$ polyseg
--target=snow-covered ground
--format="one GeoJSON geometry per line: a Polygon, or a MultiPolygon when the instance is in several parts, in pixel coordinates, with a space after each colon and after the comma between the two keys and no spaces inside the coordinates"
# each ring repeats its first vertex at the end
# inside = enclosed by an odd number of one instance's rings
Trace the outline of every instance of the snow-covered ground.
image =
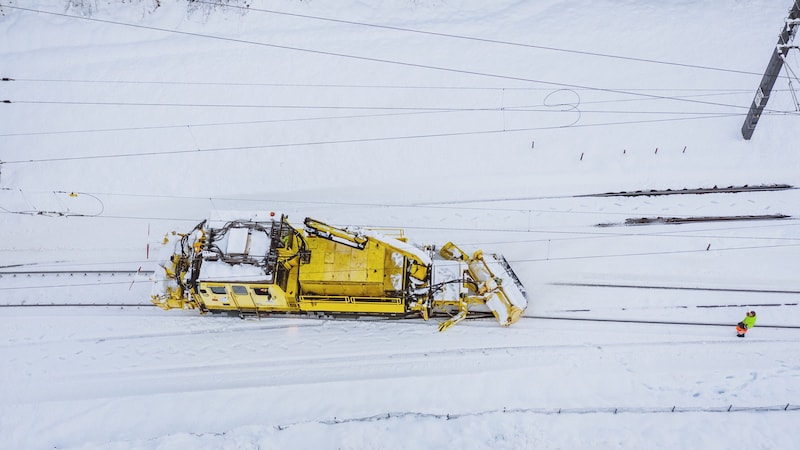
{"type": "MultiPolygon", "coordinates": [[[[751,141],[743,140],[739,132],[791,1],[514,1],[510,0],[254,1],[216,9],[202,2],[1,0],[0,75],[0,117],[0,304],[108,303],[144,307],[0,307],[0,434],[4,448],[310,448],[380,449],[401,448],[793,448],[800,437],[796,424],[800,401],[800,287],[798,280],[800,195],[798,190],[627,197],[591,196],[608,192],[800,184],[800,124],[788,77],[780,79],[751,141]],[[244,320],[150,307],[147,276],[9,276],[10,271],[95,270],[152,270],[158,244],[166,232],[187,230],[216,211],[231,209],[286,212],[296,225],[307,215],[335,225],[401,227],[414,242],[474,245],[504,254],[528,289],[530,305],[522,321],[503,329],[493,321],[471,320],[438,334],[435,321],[333,321],[293,318],[244,320]],[[783,219],[707,221],[682,224],[623,225],[627,219],[756,216],[788,215],[783,219]],[[755,308],[760,321],[745,339],[736,339],[732,325],[755,308]]],[[[786,63],[800,74],[799,51],[792,49],[786,63]]]]}

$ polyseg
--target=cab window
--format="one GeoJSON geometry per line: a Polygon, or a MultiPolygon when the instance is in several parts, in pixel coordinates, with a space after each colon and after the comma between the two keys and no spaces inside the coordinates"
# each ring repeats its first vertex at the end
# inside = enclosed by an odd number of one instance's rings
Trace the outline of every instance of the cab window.
{"type": "Polygon", "coordinates": [[[233,285],[232,288],[234,294],[239,295],[247,295],[247,289],[245,286],[237,285],[233,285]]]}

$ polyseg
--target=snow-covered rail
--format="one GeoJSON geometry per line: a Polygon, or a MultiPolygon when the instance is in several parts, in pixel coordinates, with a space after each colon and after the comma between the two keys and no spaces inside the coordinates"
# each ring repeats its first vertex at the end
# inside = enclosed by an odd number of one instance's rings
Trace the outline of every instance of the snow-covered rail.
{"type": "Polygon", "coordinates": [[[552,283],[553,285],[562,286],[589,287],[607,288],[644,289],[671,290],[705,291],[722,292],[752,293],[765,294],[800,294],[800,290],[774,289],[755,289],[733,288],[704,287],[694,286],[667,286],[655,285],[607,283],[569,283],[561,282],[559,283],[552,283]]]}
{"type": "Polygon", "coordinates": [[[0,271],[0,307],[61,306],[135,306],[150,305],[149,300],[150,284],[148,280],[153,271],[135,270],[66,270],[8,270],[0,271]]]}
{"type": "Polygon", "coordinates": [[[41,270],[39,271],[0,271],[0,279],[7,276],[14,278],[17,277],[48,276],[67,276],[71,277],[77,275],[81,276],[96,275],[100,276],[105,275],[115,276],[118,275],[128,275],[130,276],[138,274],[149,275],[154,272],[150,270],[65,270],[51,270],[49,271],[41,270]]]}
{"type": "MultiPolygon", "coordinates": [[[[623,319],[580,317],[548,316],[535,315],[537,316],[523,316],[521,320],[549,320],[572,321],[600,322],[619,323],[645,324],[662,325],[700,326],[706,326],[733,327],[731,323],[690,322],[669,321],[659,320],[623,319]]],[[[800,325],[769,325],[759,324],[757,328],[796,329],[800,329],[800,325]]]]}

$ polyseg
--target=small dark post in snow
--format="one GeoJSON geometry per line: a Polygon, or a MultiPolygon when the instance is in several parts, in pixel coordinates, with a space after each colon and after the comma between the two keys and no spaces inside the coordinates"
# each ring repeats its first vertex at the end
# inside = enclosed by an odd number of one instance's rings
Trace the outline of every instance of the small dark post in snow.
{"type": "Polygon", "coordinates": [[[658,147],[656,147],[655,150],[654,154],[657,154],[658,152],[658,147]]]}
{"type": "Polygon", "coordinates": [[[582,161],[584,154],[582,151],[580,158],[581,162],[582,161]]]}
{"type": "Polygon", "coordinates": [[[685,152],[687,148],[687,146],[685,146],[682,152],[682,153],[686,153],[685,152]]]}
{"type": "Polygon", "coordinates": [[[800,1],[793,0],[793,5],[786,20],[785,25],[781,31],[778,41],[763,76],[741,130],[743,136],[745,140],[750,140],[761,115],[768,101],[777,78],[783,66],[785,57],[789,49],[794,47],[788,44],[794,36],[800,23],[800,1]]]}
{"type": "Polygon", "coordinates": [[[535,142],[536,141],[532,140],[531,145],[531,149],[535,148],[534,147],[535,142]]]}
{"type": "Polygon", "coordinates": [[[710,248],[711,244],[709,243],[707,247],[706,251],[710,250],[710,248]]]}

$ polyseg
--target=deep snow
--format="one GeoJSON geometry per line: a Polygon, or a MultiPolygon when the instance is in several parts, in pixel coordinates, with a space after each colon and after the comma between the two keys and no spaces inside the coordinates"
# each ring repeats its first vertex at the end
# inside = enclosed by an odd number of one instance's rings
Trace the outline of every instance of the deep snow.
{"type": "MultiPolygon", "coordinates": [[[[391,0],[382,2],[252,1],[247,11],[174,1],[88,2],[65,8],[65,1],[2,0],[0,38],[1,82],[0,129],[1,270],[152,269],[157,243],[170,230],[187,231],[203,218],[222,210],[281,210],[299,225],[307,215],[336,225],[402,227],[414,242],[473,244],[506,255],[530,294],[526,318],[506,329],[491,321],[467,321],[439,334],[435,322],[341,321],[277,318],[245,321],[137,306],[97,308],[0,308],[1,373],[0,432],[7,448],[741,448],[792,448],[798,440],[798,329],[800,318],[797,261],[800,251],[798,191],[635,197],[592,197],[605,192],[799,183],[798,117],[787,79],[780,79],[751,141],[743,141],[739,131],[787,11],[789,1],[621,2],[391,0]],[[768,215],[785,214],[788,219],[623,226],[627,218],[768,215]],[[735,338],[732,325],[756,308],[760,321],[744,340],[735,338]],[[656,324],[556,320],[552,317],[675,322],[656,324]]],[[[0,304],[94,302],[122,304],[148,303],[148,277],[30,278],[1,274],[0,304]]],[[[800,74],[796,49],[787,64],[800,74]]]]}

